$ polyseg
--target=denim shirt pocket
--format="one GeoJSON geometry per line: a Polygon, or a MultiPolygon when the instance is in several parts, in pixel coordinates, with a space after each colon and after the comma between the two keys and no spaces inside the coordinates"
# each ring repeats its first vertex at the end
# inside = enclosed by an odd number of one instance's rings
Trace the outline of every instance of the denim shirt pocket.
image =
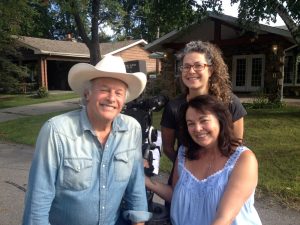
{"type": "Polygon", "coordinates": [[[131,174],[132,169],[133,165],[134,155],[134,149],[132,149],[127,151],[116,153],[114,157],[114,172],[115,180],[118,181],[124,181],[128,180],[131,174]]]}
{"type": "Polygon", "coordinates": [[[78,191],[86,189],[91,186],[92,174],[92,159],[80,158],[66,158],[65,160],[64,158],[63,175],[63,187],[67,189],[74,190],[78,191]]]}

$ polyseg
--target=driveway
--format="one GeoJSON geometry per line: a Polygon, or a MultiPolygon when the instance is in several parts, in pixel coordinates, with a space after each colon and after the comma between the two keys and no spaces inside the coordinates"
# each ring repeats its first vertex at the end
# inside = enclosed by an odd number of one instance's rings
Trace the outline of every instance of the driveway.
{"type": "Polygon", "coordinates": [[[20,145],[9,143],[0,143],[0,200],[0,225],[17,225],[21,224],[21,220],[23,211],[23,205],[26,188],[29,167],[30,167],[32,156],[34,149],[30,146],[20,145]]]}

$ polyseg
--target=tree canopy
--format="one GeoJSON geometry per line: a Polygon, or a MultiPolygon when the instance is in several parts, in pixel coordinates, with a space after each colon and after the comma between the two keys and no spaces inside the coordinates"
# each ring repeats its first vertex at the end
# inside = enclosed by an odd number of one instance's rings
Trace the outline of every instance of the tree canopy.
{"type": "Polygon", "coordinates": [[[235,4],[239,3],[238,12],[238,17],[242,24],[249,25],[249,22],[253,22],[254,24],[258,24],[260,20],[264,20],[269,21],[276,22],[277,16],[281,17],[291,34],[293,38],[298,45],[300,44],[300,1],[288,0],[231,0],[231,4],[235,4]]]}
{"type": "MultiPolygon", "coordinates": [[[[73,37],[86,44],[90,52],[90,62],[95,65],[100,59],[101,55],[99,47],[99,41],[106,41],[123,40],[128,37],[136,39],[142,38],[149,42],[153,41],[162,36],[175,29],[182,28],[200,20],[209,11],[221,13],[223,10],[223,0],[208,1],[204,0],[175,0],[171,1],[163,0],[57,0],[16,0],[12,1],[0,1],[0,14],[1,18],[0,25],[0,51],[6,54],[1,54],[0,61],[0,74],[9,74],[9,70],[17,72],[21,77],[26,75],[13,66],[5,55],[17,55],[13,47],[11,35],[19,35],[48,38],[53,39],[64,39],[68,33],[72,33],[73,37]],[[109,27],[114,33],[112,37],[106,33],[105,28],[109,27]]],[[[238,11],[239,20],[243,27],[255,30],[258,24],[261,19],[274,22],[279,15],[282,18],[297,44],[300,44],[300,30],[299,26],[300,18],[300,1],[288,0],[230,0],[231,4],[239,4],[238,11]]]]}
{"type": "Polygon", "coordinates": [[[18,88],[20,83],[25,80],[27,76],[26,72],[26,68],[16,65],[11,61],[20,57],[14,46],[15,38],[11,35],[17,35],[25,31],[30,31],[33,27],[33,23],[31,23],[31,18],[37,15],[30,5],[23,1],[0,1],[0,18],[1,16],[0,25],[0,66],[0,91],[10,92],[14,91],[18,88]]]}

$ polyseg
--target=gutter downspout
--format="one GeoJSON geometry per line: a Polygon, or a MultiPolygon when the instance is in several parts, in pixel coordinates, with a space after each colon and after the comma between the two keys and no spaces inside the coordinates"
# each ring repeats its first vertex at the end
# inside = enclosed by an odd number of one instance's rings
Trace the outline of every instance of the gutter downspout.
{"type": "MultiPolygon", "coordinates": [[[[283,67],[282,76],[282,80],[280,81],[281,85],[280,96],[280,102],[284,101],[283,100],[283,95],[284,79],[284,65],[283,67]]],[[[299,45],[295,44],[283,50],[283,63],[285,62],[285,58],[286,52],[298,46],[299,45]]]]}

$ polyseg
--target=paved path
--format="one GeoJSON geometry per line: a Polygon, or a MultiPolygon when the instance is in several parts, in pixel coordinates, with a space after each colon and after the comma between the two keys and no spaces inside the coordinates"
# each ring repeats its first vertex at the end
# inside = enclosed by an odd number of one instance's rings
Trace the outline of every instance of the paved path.
{"type": "MultiPolygon", "coordinates": [[[[0,225],[20,225],[22,220],[23,206],[27,182],[28,172],[34,150],[32,146],[21,145],[12,143],[0,143],[0,225]]],[[[300,225],[300,213],[293,210],[281,207],[274,199],[268,198],[258,198],[256,201],[256,207],[264,225],[300,225]]],[[[35,105],[0,110],[0,122],[28,116],[52,112],[54,111],[71,110],[79,107],[79,100],[76,99],[57,102],[46,103],[35,105]]],[[[165,182],[168,175],[162,173],[155,178],[165,182]]],[[[155,196],[155,202],[164,203],[159,197],[155,196]]],[[[299,101],[295,103],[299,105],[299,101]]]]}
{"type": "Polygon", "coordinates": [[[23,205],[27,181],[29,167],[30,167],[33,151],[33,147],[8,143],[0,143],[0,209],[0,225],[17,225],[21,224],[21,220],[23,211],[23,205]]]}

